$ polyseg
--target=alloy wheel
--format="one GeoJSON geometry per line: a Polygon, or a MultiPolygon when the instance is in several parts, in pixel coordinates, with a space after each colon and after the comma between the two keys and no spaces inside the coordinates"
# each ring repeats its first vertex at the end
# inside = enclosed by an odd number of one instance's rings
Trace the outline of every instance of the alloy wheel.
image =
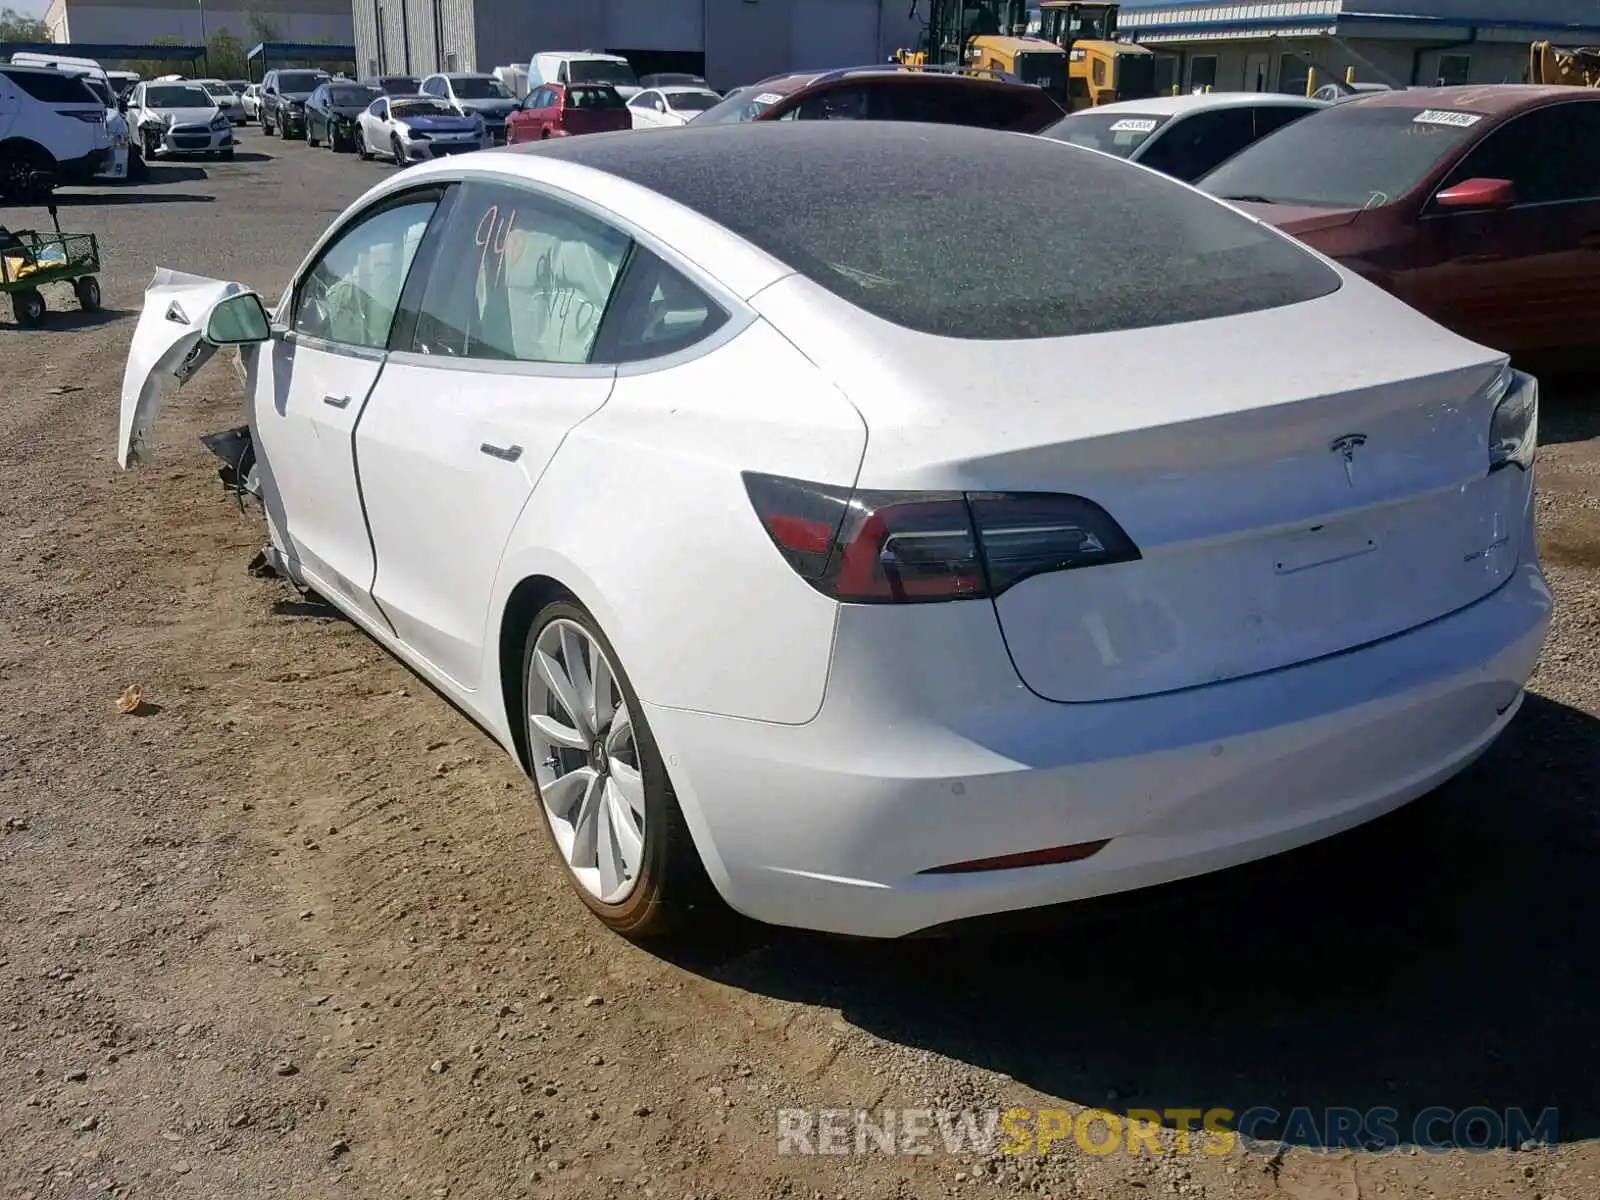
{"type": "Polygon", "coordinates": [[[526,691],[529,749],[539,793],[554,839],[573,877],[588,894],[603,904],[620,904],[633,892],[643,868],[646,830],[644,785],[633,721],[613,667],[599,643],[580,623],[559,617],[540,630],[530,659],[526,691]]]}

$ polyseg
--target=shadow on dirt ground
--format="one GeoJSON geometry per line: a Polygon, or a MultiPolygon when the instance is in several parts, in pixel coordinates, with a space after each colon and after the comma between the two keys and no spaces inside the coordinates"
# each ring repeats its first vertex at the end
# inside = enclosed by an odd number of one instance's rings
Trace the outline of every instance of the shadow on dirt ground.
{"type": "MultiPolygon", "coordinates": [[[[1595,1020],[1600,958],[1591,917],[1600,834],[1592,781],[1600,776],[1600,720],[1530,693],[1517,720],[1487,757],[1457,780],[1388,818],[1319,845],[1236,870],[1131,896],[1088,902],[1046,914],[1029,933],[878,944],[763,931],[750,933],[752,950],[716,965],[679,957],[680,964],[765,995],[838,1007],[849,1022],[879,1037],[996,1070],[1045,1093],[1104,1110],[1311,1108],[1393,1109],[1399,1145],[1409,1145],[1427,1109],[1522,1108],[1532,1122],[1548,1107],[1558,1107],[1561,1142],[1600,1136],[1600,1037],[1595,1020]]],[[[1268,1121],[1253,1132],[1303,1145],[1312,1142],[1268,1121]]],[[[1421,1135],[1448,1138],[1449,1121],[1421,1135]]]]}
{"type": "Polygon", "coordinates": [[[1600,437],[1600,403],[1595,398],[1600,395],[1600,372],[1581,372],[1552,373],[1541,376],[1540,443],[1548,445],[1586,441],[1600,437]]]}

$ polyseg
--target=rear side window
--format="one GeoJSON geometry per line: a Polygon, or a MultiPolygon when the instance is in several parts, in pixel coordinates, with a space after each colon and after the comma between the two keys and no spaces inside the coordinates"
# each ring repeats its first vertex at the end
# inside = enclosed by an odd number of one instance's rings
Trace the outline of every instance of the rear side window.
{"type": "Polygon", "coordinates": [[[570,207],[510,185],[470,181],[462,186],[441,233],[434,268],[429,276],[410,349],[418,353],[482,360],[561,364],[587,363],[631,241],[625,234],[570,207]]]}
{"type": "Polygon", "coordinates": [[[1328,295],[1341,285],[1338,274],[1287,239],[1228,208],[1196,196],[1177,184],[1110,158],[1042,138],[995,137],[984,131],[864,121],[842,132],[826,124],[797,121],[718,129],[715,136],[644,139],[623,156],[604,147],[606,167],[701,212],[852,304],[908,329],[954,338],[988,340],[1060,337],[1190,322],[1274,308],[1328,295]]]}
{"type": "Polygon", "coordinates": [[[46,103],[98,103],[95,96],[78,77],[55,71],[40,71],[6,70],[4,74],[21,89],[34,98],[46,103]]]}
{"type": "Polygon", "coordinates": [[[694,345],[720,328],[728,319],[727,313],[691,281],[651,252],[639,246],[631,256],[615,300],[608,311],[593,356],[593,362],[626,363],[662,357],[694,345]]]}

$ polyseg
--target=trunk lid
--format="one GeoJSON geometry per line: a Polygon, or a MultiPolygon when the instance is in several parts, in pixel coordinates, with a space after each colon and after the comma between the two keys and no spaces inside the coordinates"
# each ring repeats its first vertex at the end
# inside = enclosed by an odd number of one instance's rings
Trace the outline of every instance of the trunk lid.
{"type": "Polygon", "coordinates": [[[1188,324],[1053,340],[986,342],[933,338],[881,322],[795,275],[758,294],[753,302],[844,389],[866,419],[870,434],[858,486],[876,489],[1048,492],[1083,495],[1107,510],[1140,548],[1135,561],[1036,575],[1004,591],[993,603],[1017,672],[1033,691],[1055,701],[1101,701],[1180,690],[1283,667],[1389,637],[1467,606],[1499,586],[1516,567],[1528,481],[1519,469],[1487,473],[1491,388],[1505,357],[1463,340],[1357,280],[1318,300],[1269,311],[1188,324]]]}

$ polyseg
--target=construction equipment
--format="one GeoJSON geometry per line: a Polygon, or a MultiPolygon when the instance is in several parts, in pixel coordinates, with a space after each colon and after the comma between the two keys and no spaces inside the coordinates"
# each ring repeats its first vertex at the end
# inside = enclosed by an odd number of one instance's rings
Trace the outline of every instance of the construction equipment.
{"type": "Polygon", "coordinates": [[[1019,0],[929,0],[929,14],[921,47],[917,50],[903,49],[893,59],[903,66],[955,66],[974,72],[995,73],[1041,87],[1065,108],[1070,108],[1068,54],[1064,48],[1043,38],[1024,36],[1029,23],[1026,6],[1019,0]]]}
{"type": "Polygon", "coordinates": [[[1068,57],[1073,110],[1122,100],[1145,99],[1156,95],[1156,57],[1147,47],[1117,40],[1117,22],[1120,6],[1116,3],[1092,3],[1081,0],[1038,0],[1039,36],[1061,47],[1068,57]]]}
{"type": "Polygon", "coordinates": [[[1558,84],[1593,88],[1600,87],[1600,47],[1556,48],[1549,40],[1531,44],[1528,82],[1535,84],[1558,84]]]}

